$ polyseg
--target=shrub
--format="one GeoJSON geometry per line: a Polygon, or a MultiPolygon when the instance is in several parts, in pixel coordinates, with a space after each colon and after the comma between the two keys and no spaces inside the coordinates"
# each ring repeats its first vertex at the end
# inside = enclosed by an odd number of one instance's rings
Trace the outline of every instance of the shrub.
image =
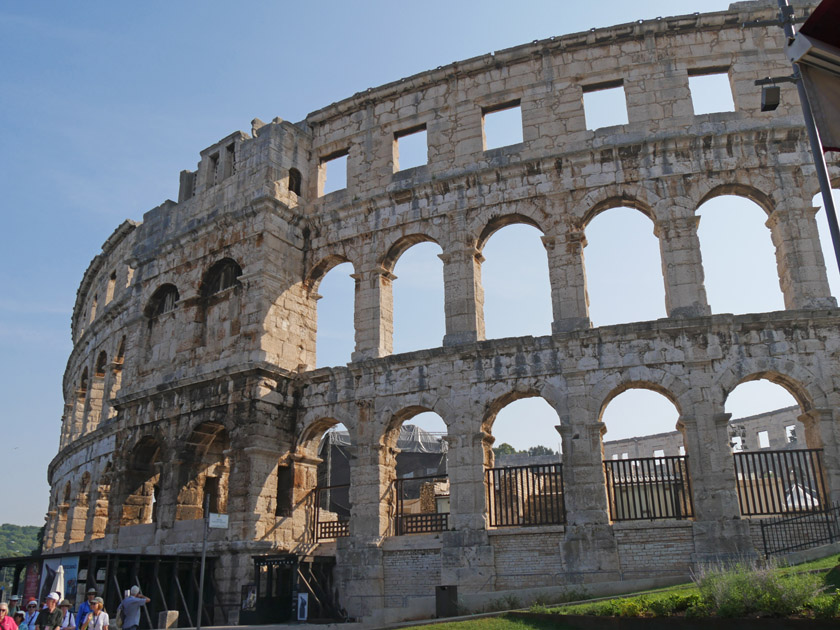
{"type": "Polygon", "coordinates": [[[840,592],[836,591],[830,595],[826,593],[817,596],[809,603],[808,607],[812,612],[816,619],[832,619],[840,617],[840,592]]]}
{"type": "Polygon", "coordinates": [[[738,617],[758,614],[766,616],[784,616],[792,614],[800,610],[821,591],[821,579],[815,575],[781,575],[777,567],[770,565],[761,567],[747,564],[738,564],[728,568],[708,568],[695,578],[703,600],[708,608],[721,617],[738,617]]]}

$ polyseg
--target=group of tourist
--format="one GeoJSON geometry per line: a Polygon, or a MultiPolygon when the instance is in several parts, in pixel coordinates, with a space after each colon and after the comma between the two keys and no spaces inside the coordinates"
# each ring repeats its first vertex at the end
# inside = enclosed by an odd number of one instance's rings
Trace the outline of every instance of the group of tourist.
{"type": "MultiPolygon", "coordinates": [[[[0,602],[0,630],[108,630],[111,623],[108,613],[104,610],[104,598],[99,597],[96,589],[92,588],[87,591],[86,600],[80,605],[77,612],[73,614],[71,603],[66,599],[62,600],[58,592],[50,592],[39,608],[36,598],[30,598],[24,607],[19,606],[19,596],[12,596],[9,602],[0,602]]],[[[137,630],[140,622],[140,608],[150,602],[149,598],[141,594],[139,586],[133,586],[118,608],[118,614],[122,621],[122,630],[137,630]]]]}

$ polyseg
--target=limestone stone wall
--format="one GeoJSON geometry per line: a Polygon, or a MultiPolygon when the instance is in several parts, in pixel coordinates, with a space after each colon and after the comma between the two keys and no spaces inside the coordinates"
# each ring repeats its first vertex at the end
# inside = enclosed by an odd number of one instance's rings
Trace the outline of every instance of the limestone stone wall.
{"type": "Polygon", "coordinates": [[[202,504],[230,515],[230,529],[213,531],[210,543],[223,605],[236,610],[241,584],[251,579],[255,554],[335,555],[339,603],[350,615],[381,622],[433,613],[435,585],[457,585],[465,606],[481,607],[506,593],[532,599],[539,590],[582,584],[603,590],[629,588],[653,565],[684,575],[690,565],[727,555],[756,553],[749,521],[740,517],[724,401],[742,381],[763,377],[786,387],[797,401],[803,446],[821,448],[829,498],[840,500],[838,433],[840,314],[828,286],[811,199],[818,188],[794,90],[786,85],[778,111],[761,113],[755,79],[789,73],[781,29],[741,26],[745,21],[775,17],[770,4],[746,2],[723,12],[650,20],[552,38],[456,63],[363,92],[312,113],[298,123],[258,120],[201,151],[197,169],[180,173],[180,194],[114,231],[83,277],[70,326],[74,345],[66,367],[60,449],[49,469],[51,492],[45,547],[51,551],[103,550],[166,554],[198,551],[202,504]],[[647,528],[611,522],[605,487],[602,411],[611,398],[630,387],[652,388],[675,403],[691,478],[694,518],[647,528]],[[563,449],[565,525],[489,529],[484,471],[493,465],[493,421],[504,404],[528,396],[542,396],[557,412],[563,449]],[[745,196],[762,206],[775,251],[785,311],[737,316],[710,314],[697,232],[699,205],[724,193],[745,196]],[[591,328],[586,288],[585,229],[594,216],[616,206],[631,206],[649,218],[660,245],[667,316],[661,320],[591,328]],[[481,280],[482,249],[493,232],[517,222],[540,229],[549,267],[553,320],[551,336],[486,341],[481,280]],[[447,425],[450,512],[446,531],[414,536],[394,536],[396,442],[400,425],[422,411],[435,411],[447,425]],[[437,243],[443,259],[446,333],[438,347],[393,355],[393,271],[400,255],[419,242],[437,243]],[[350,536],[324,543],[316,539],[313,524],[318,442],[327,428],[344,423],[351,439],[350,536]],[[316,370],[318,284],[341,262],[352,262],[355,282],[355,351],[349,365],[316,370]],[[688,77],[709,72],[724,73],[732,88],[736,111],[694,116],[688,77]],[[588,130],[582,94],[606,86],[624,89],[628,124],[588,130]],[[519,107],[523,142],[487,151],[483,118],[501,107],[519,107]],[[428,164],[401,171],[397,146],[402,133],[426,130],[428,164]],[[323,194],[333,158],[347,156],[347,188],[323,194]],[[527,562],[530,579],[515,574],[527,562]]]}

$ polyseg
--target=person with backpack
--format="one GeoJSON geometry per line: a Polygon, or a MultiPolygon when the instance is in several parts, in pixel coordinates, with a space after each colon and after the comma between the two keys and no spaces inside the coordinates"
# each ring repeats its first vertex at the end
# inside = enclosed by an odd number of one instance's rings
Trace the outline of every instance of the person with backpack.
{"type": "Polygon", "coordinates": [[[148,604],[151,600],[140,592],[140,587],[136,585],[131,587],[130,591],[130,595],[123,600],[119,607],[118,614],[122,611],[124,617],[122,625],[122,630],[137,630],[140,622],[140,607],[148,604]]]}

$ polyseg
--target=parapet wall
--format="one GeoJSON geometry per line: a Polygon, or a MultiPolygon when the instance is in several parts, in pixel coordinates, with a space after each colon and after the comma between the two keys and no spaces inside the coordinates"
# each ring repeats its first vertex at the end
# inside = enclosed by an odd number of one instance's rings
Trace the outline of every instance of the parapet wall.
{"type": "Polygon", "coordinates": [[[762,114],[754,79],[788,73],[781,29],[741,25],[776,15],[767,3],[737,3],[729,11],[644,21],[545,40],[446,66],[370,90],[314,112],[298,123],[253,121],[251,133],[234,132],[202,152],[197,169],[180,173],[180,196],[117,228],[87,269],[71,321],[74,346],[65,372],[61,447],[49,470],[52,489],[45,547],[53,551],[114,550],[168,554],[196,550],[195,529],[205,496],[230,516],[230,529],[212,538],[225,603],[235,609],[241,585],[253,574],[250,556],[277,553],[336,555],[340,602],[352,615],[383,620],[430,613],[434,584],[458,584],[467,600],[475,603],[531,584],[510,567],[534,562],[534,585],[552,575],[558,587],[585,582],[615,583],[645,577],[645,567],[663,563],[681,576],[691,564],[720,553],[755,552],[748,522],[739,512],[724,401],[738,383],[762,377],[785,386],[799,402],[798,418],[808,447],[821,449],[830,499],[840,499],[840,452],[838,448],[838,310],[829,289],[811,199],[818,187],[793,87],[783,87],[781,108],[762,114]],[[669,545],[652,547],[645,529],[611,521],[605,485],[601,412],[612,397],[630,387],[654,389],[674,401],[690,467],[694,517],[657,525],[669,545]],[[492,421],[504,405],[526,396],[542,396],[557,412],[564,453],[565,524],[540,530],[552,543],[542,554],[533,551],[534,533],[488,525],[485,470],[492,467],[492,421]],[[746,196],[766,210],[786,311],[738,316],[709,314],[697,228],[699,205],[724,193],[746,196]],[[618,206],[633,206],[649,218],[660,244],[667,319],[591,329],[583,254],[587,224],[599,213],[618,206]],[[482,249],[492,233],[515,222],[539,228],[546,249],[553,309],[552,336],[486,341],[481,280],[482,249]],[[393,535],[395,441],[400,425],[422,411],[438,412],[448,428],[451,505],[446,531],[417,537],[393,535]],[[443,259],[446,332],[438,348],[393,355],[392,274],[400,255],[420,241],[437,243],[443,259]],[[355,453],[351,467],[349,536],[325,544],[312,534],[311,513],[319,437],[339,421],[348,428],[355,453]],[[341,262],[353,263],[355,283],[355,351],[349,365],[315,370],[318,285],[341,262]],[[736,111],[694,115],[688,77],[711,72],[726,74],[736,111]],[[583,94],[604,87],[623,88],[628,124],[588,130],[583,94]],[[487,150],[484,118],[500,107],[519,108],[523,142],[487,150]],[[397,144],[403,133],[425,130],[428,163],[401,171],[397,144]],[[335,157],[347,159],[347,187],[323,194],[335,157]]]}

